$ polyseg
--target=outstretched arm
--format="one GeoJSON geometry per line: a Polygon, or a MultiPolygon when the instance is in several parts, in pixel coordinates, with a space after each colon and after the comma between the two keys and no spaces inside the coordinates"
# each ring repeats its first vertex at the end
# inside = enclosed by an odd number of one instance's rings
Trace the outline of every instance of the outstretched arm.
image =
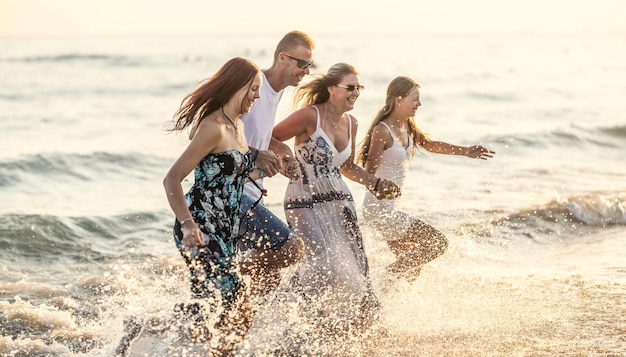
{"type": "Polygon", "coordinates": [[[454,145],[445,142],[437,141],[429,141],[422,144],[423,148],[430,152],[442,154],[455,155],[461,155],[466,156],[472,158],[486,160],[493,157],[496,153],[480,145],[477,145],[466,147],[454,145]]]}

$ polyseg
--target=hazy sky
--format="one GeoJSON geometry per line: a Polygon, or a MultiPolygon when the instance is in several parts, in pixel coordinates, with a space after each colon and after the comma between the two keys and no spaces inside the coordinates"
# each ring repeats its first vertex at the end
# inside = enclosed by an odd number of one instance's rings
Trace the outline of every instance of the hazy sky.
{"type": "Polygon", "coordinates": [[[287,30],[298,29],[315,34],[340,33],[396,33],[401,34],[478,32],[585,33],[626,33],[626,1],[622,0],[375,0],[264,0],[38,0],[0,0],[0,36],[160,34],[213,34],[282,33],[287,30]]]}

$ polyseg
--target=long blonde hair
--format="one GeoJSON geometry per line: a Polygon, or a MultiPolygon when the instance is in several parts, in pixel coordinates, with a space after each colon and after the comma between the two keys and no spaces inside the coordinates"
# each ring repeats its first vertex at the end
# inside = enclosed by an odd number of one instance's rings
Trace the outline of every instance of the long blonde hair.
{"type": "Polygon", "coordinates": [[[351,74],[359,75],[354,66],[346,63],[337,63],[330,67],[326,75],[318,76],[312,80],[298,87],[295,91],[293,99],[293,104],[294,108],[303,108],[311,105],[324,103],[329,100],[330,94],[328,91],[328,87],[339,84],[344,77],[351,74]]]}
{"type": "MultiPolygon", "coordinates": [[[[371,142],[371,136],[374,128],[383,120],[389,117],[395,109],[395,99],[404,97],[415,88],[420,88],[419,84],[409,77],[403,76],[399,76],[390,82],[387,89],[387,94],[384,106],[380,109],[372,122],[364,139],[356,162],[364,166],[368,159],[368,153],[371,142]]],[[[425,143],[430,142],[430,138],[418,128],[413,117],[407,117],[407,121],[410,133],[413,143],[413,155],[415,155],[419,147],[425,143]]]]}

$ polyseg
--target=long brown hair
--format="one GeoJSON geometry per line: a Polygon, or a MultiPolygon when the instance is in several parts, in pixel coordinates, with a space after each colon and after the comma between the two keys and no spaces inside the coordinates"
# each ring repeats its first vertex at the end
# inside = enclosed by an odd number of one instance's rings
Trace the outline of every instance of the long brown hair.
{"type": "Polygon", "coordinates": [[[250,60],[240,57],[235,57],[226,62],[213,76],[203,81],[199,87],[184,97],[179,108],[174,115],[174,124],[170,131],[177,131],[182,130],[196,122],[200,121],[210,113],[224,106],[234,95],[238,91],[246,85],[251,86],[252,80],[260,71],[259,67],[250,60]]]}
{"type": "MultiPolygon", "coordinates": [[[[400,76],[392,80],[388,86],[385,104],[378,112],[373,120],[363,141],[357,160],[362,166],[365,166],[368,158],[368,153],[371,142],[371,136],[374,128],[383,120],[389,117],[395,108],[395,98],[404,97],[415,88],[420,88],[420,85],[411,78],[404,76],[400,76]]],[[[417,126],[413,117],[407,117],[407,121],[410,133],[413,143],[413,155],[415,155],[419,146],[430,141],[428,135],[421,131],[417,126]]]]}

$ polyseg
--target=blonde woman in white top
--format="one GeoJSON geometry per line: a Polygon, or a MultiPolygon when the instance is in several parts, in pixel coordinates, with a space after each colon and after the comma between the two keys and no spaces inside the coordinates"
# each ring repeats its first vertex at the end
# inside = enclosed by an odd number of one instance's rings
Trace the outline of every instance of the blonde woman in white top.
{"type": "MultiPolygon", "coordinates": [[[[365,138],[357,160],[369,172],[383,179],[391,180],[401,188],[404,182],[408,164],[420,147],[430,152],[451,155],[462,155],[472,158],[485,160],[492,157],[495,153],[479,145],[465,147],[432,140],[418,128],[414,120],[415,113],[421,104],[420,99],[419,84],[409,77],[400,76],[394,79],[388,86],[385,104],[374,119],[365,138]]],[[[410,279],[418,276],[423,265],[444,253],[449,242],[443,233],[429,224],[395,208],[399,197],[383,200],[378,199],[370,192],[366,192],[363,205],[363,216],[365,222],[380,232],[397,259],[388,269],[410,279]]]]}
{"type": "Polygon", "coordinates": [[[299,308],[299,316],[325,332],[344,333],[353,328],[358,330],[371,324],[378,315],[379,303],[370,282],[368,260],[365,252],[353,197],[344,177],[363,185],[379,196],[392,191],[399,192],[399,187],[392,182],[369,173],[354,162],[356,133],[358,128],[358,120],[348,112],[352,110],[363,88],[359,81],[358,72],[353,66],[345,63],[337,63],[331,67],[325,75],[319,75],[296,90],[294,101],[300,107],[273,128],[273,138],[280,141],[294,139],[294,152],[299,171],[297,176],[291,178],[286,191],[284,205],[287,222],[304,240],[304,256],[296,268],[293,277],[287,281],[289,291],[295,292],[303,298],[299,308]]]}

